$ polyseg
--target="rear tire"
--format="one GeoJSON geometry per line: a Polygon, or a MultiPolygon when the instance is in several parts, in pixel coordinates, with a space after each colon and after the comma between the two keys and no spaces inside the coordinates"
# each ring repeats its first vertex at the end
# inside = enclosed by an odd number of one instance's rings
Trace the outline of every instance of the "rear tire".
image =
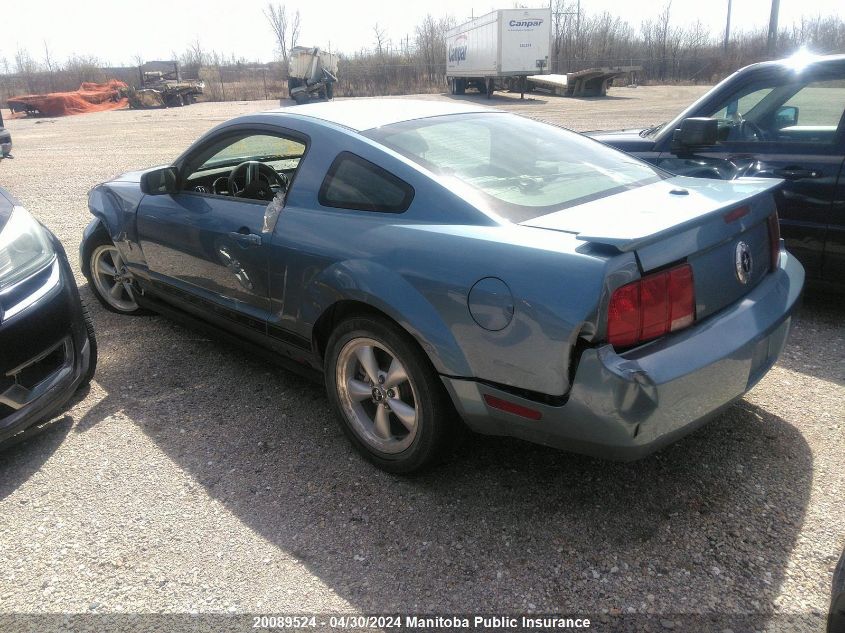
{"type": "Polygon", "coordinates": [[[451,401],[433,366],[409,335],[388,320],[374,316],[363,316],[342,321],[332,333],[327,344],[324,365],[327,393],[343,430],[353,445],[364,457],[383,470],[394,473],[411,473],[429,466],[442,456],[455,415],[451,401]]]}

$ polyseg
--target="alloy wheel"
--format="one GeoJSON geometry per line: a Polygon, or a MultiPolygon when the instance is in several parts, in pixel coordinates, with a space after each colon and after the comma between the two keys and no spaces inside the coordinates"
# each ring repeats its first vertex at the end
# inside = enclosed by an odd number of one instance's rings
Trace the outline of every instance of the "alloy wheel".
{"type": "Polygon", "coordinates": [[[354,432],[370,447],[380,452],[394,454],[406,450],[416,438],[419,428],[420,413],[416,387],[403,362],[387,345],[370,338],[354,338],[346,343],[340,352],[336,366],[336,382],[340,402],[354,432]]]}
{"type": "Polygon", "coordinates": [[[138,310],[139,306],[135,300],[132,284],[132,276],[118,250],[114,245],[100,245],[93,251],[91,258],[91,265],[92,279],[98,293],[108,304],[117,310],[124,312],[132,312],[138,310]]]}

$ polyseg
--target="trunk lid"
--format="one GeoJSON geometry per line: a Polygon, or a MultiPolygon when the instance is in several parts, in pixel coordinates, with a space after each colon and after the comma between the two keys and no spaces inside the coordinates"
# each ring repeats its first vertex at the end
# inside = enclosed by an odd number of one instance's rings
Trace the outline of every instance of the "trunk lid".
{"type": "Polygon", "coordinates": [[[781,184],[781,180],[761,178],[720,181],[678,176],[583,204],[575,207],[525,221],[523,225],[571,233],[584,242],[612,247],[620,252],[635,252],[643,274],[685,260],[693,269],[696,298],[696,318],[700,319],[738,300],[755,286],[770,269],[770,249],[767,220],[776,210],[771,191],[781,184]],[[743,271],[743,261],[749,270],[743,271]]]}

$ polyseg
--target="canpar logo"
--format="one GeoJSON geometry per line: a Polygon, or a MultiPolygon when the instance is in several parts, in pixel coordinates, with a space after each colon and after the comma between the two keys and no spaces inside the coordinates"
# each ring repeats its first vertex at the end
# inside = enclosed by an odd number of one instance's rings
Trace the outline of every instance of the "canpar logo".
{"type": "Polygon", "coordinates": [[[544,20],[540,18],[528,19],[522,18],[524,19],[512,20],[509,21],[509,30],[530,30],[539,26],[543,23],[544,20]]]}
{"type": "Polygon", "coordinates": [[[467,48],[467,37],[465,33],[457,37],[452,45],[449,46],[448,51],[448,61],[457,63],[466,60],[467,48]]]}

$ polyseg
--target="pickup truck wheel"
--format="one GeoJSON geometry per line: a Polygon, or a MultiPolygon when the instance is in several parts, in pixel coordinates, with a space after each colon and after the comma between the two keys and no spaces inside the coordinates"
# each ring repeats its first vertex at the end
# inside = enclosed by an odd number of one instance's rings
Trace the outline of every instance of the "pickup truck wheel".
{"type": "Polygon", "coordinates": [[[442,454],[453,409],[447,393],[430,362],[405,332],[387,320],[369,316],[346,320],[335,329],[328,342],[325,360],[325,373],[328,395],[346,435],[361,454],[381,469],[395,473],[408,473],[419,470],[431,464],[442,454]]]}

